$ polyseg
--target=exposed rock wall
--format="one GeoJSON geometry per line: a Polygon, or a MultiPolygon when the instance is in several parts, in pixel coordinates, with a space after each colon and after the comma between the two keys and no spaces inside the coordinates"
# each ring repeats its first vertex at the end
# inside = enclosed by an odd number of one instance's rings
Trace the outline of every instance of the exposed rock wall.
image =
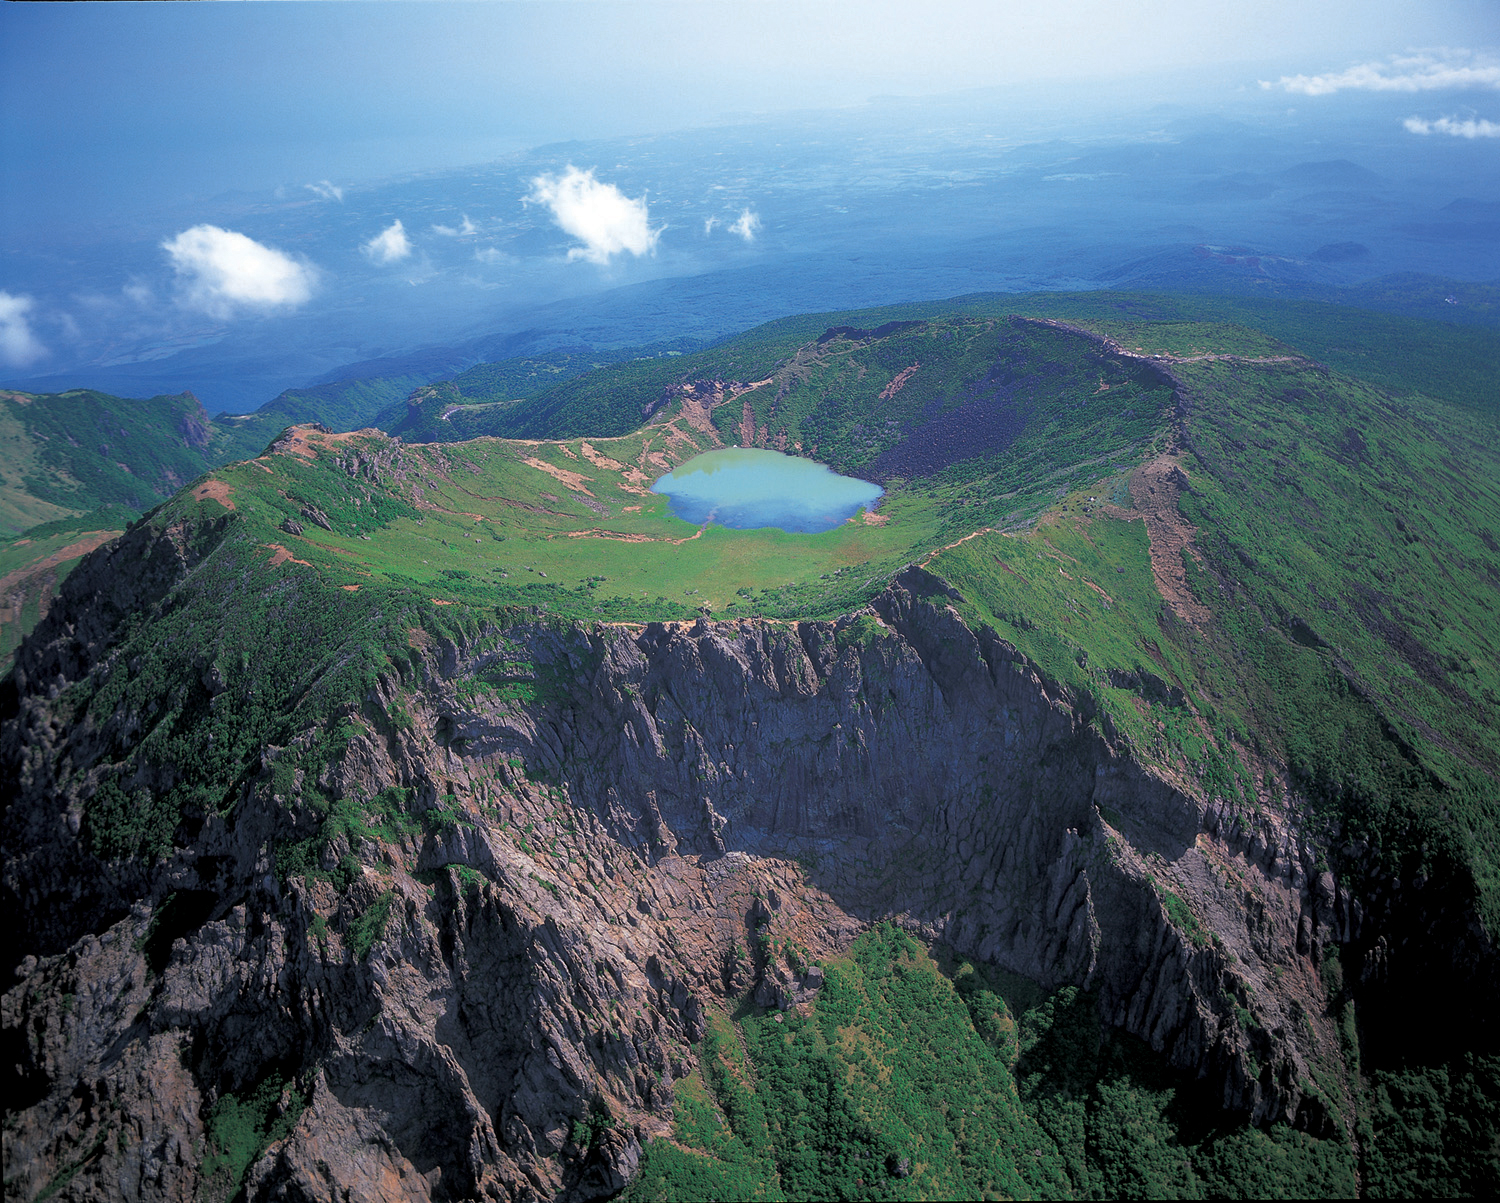
{"type": "Polygon", "coordinates": [[[401,678],[388,672],[354,715],[359,732],[318,784],[334,798],[406,786],[426,829],[387,839],[337,837],[321,853],[331,876],[353,857],[351,884],[277,874],[276,847],[317,829],[311,781],[277,794],[276,760],[297,750],[273,748],[229,815],[209,817],[187,848],[155,866],[97,864],[80,844],[78,820],[96,731],[71,726],[55,699],[108,653],[109,631],[192,569],[192,540],[128,538],[69,580],[69,599],[25,650],[0,752],[19,789],[4,818],[6,913],[47,956],[23,960],[2,1005],[5,1048],[22,1093],[7,1125],[7,1192],[24,1198],[61,1181],[60,1197],[197,1198],[223,1184],[202,1174],[216,1105],[280,1073],[285,1132],[245,1174],[251,1199],[601,1197],[625,1183],[646,1139],[669,1130],[674,1081],[687,1071],[706,1010],[752,990],[764,1006],[812,998],[821,978],[793,972],[765,951],[790,939],[816,958],[841,951],[868,922],[885,917],[1040,982],[1096,988],[1103,1017],[1222,1085],[1225,1105],[1261,1119],[1289,1116],[1318,1130],[1333,1124],[1343,1100],[1308,1097],[1313,1065],[1338,1060],[1315,969],[1319,945],[1350,910],[1332,879],[1316,877],[1290,814],[1245,815],[1191,795],[1124,755],[1089,701],[1056,687],[1008,643],[963,624],[942,581],[911,568],[866,613],[834,624],[753,622],[512,632],[556,689],[526,705],[464,686],[496,659],[493,643],[429,645],[401,678]]]}

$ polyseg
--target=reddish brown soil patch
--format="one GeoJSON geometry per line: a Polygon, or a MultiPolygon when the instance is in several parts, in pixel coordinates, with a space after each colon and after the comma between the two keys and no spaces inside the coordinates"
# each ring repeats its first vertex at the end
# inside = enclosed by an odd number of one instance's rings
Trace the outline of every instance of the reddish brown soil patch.
{"type": "Polygon", "coordinates": [[[580,451],[584,458],[594,466],[600,469],[621,472],[626,471],[626,465],[598,452],[588,441],[582,441],[580,445],[580,451]]]}
{"type": "Polygon", "coordinates": [[[530,466],[547,474],[558,480],[571,490],[583,493],[592,497],[592,493],[585,482],[592,482],[592,478],[549,464],[535,457],[528,457],[523,462],[530,466]]]}
{"type": "Polygon", "coordinates": [[[693,394],[685,394],[682,398],[680,411],[678,417],[693,429],[710,436],[716,445],[721,442],[712,421],[712,410],[726,399],[721,392],[716,391],[705,396],[693,394]]]}
{"type": "Polygon", "coordinates": [[[1195,624],[1206,624],[1211,618],[1211,612],[1191,594],[1182,560],[1184,550],[1196,561],[1203,562],[1192,545],[1196,530],[1179,511],[1178,500],[1188,480],[1174,454],[1167,452],[1143,464],[1130,477],[1129,488],[1136,510],[1144,517],[1148,534],[1153,574],[1159,591],[1180,619],[1195,624]]]}
{"type": "Polygon", "coordinates": [[[902,371],[888,383],[879,395],[879,400],[889,400],[896,395],[918,369],[921,364],[915,363],[902,371]]]}
{"type": "Polygon", "coordinates": [[[566,532],[566,538],[594,537],[634,543],[654,542],[658,540],[644,534],[615,532],[594,528],[587,530],[566,532]]]}
{"type": "Polygon", "coordinates": [[[198,501],[213,499],[232,511],[236,508],[230,498],[232,490],[224,482],[216,479],[212,479],[205,482],[194,490],[192,496],[198,501]]]}
{"type": "Polygon", "coordinates": [[[740,441],[742,446],[755,446],[757,433],[754,411],[748,400],[743,401],[741,420],[739,430],[740,441]]]}
{"type": "Polygon", "coordinates": [[[290,562],[310,567],[314,566],[308,561],[296,558],[288,549],[279,544],[264,545],[269,547],[273,553],[269,561],[270,566],[274,567],[286,562],[290,562]]]}

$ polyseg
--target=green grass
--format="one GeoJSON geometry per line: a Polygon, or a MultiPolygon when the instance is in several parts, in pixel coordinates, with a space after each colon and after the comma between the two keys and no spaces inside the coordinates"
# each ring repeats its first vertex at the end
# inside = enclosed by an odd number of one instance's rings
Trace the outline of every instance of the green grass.
{"type": "MultiPolygon", "coordinates": [[[[853,582],[860,601],[878,591],[914,550],[931,543],[938,523],[931,501],[911,494],[892,498],[884,526],[852,522],[823,534],[799,535],[774,530],[732,531],[713,525],[702,531],[668,513],[666,499],[643,490],[639,462],[662,436],[650,433],[620,440],[595,440],[588,445],[624,469],[597,468],[585,458],[580,441],[532,447],[487,439],[464,445],[461,452],[415,447],[394,450],[397,466],[381,480],[351,479],[331,462],[347,444],[329,442],[329,454],[311,462],[290,456],[273,457],[261,466],[232,466],[215,474],[230,487],[238,513],[262,528],[265,545],[280,544],[338,584],[396,582],[426,591],[439,601],[473,605],[530,607],[569,617],[600,620],[692,617],[706,604],[715,614],[756,613],[759,607],[740,591],[768,592],[767,610],[788,604],[779,591],[800,585],[824,599],[823,612],[838,612],[853,582]],[[577,475],[576,489],[526,462],[528,458],[577,475]],[[333,531],[316,527],[300,513],[307,503],[328,514],[333,531]],[[822,574],[841,570],[860,579],[823,582],[822,574]],[[279,529],[288,518],[304,528],[300,538],[279,529]],[[414,507],[412,481],[420,481],[419,509],[414,507]]],[[[372,459],[390,445],[372,437],[360,444],[372,459]]],[[[688,444],[672,450],[678,461],[695,449],[688,444]]],[[[223,508],[205,501],[205,513],[223,508]]]]}
{"type": "Polygon", "coordinates": [[[860,937],[847,955],[826,963],[826,984],[811,1013],[712,1015],[699,1054],[702,1071],[678,1082],[672,1139],[650,1143],[626,1199],[785,1198],[789,1199],[1351,1197],[1355,1186],[1353,1153],[1338,1140],[1319,1140],[1278,1124],[1263,1130],[1227,1121],[1191,1076],[1173,1072],[1142,1041],[1100,1028],[1096,998],[1070,987],[1048,995],[1032,984],[958,961],[941,968],[920,943],[891,926],[880,926],[860,937]],[[1017,1021],[1001,992],[1033,1000],[1017,1021]]]}
{"type": "Polygon", "coordinates": [[[364,962],[383,936],[391,915],[395,900],[395,893],[387,890],[359,914],[350,924],[345,936],[348,947],[355,960],[364,962]]]}
{"type": "MultiPolygon", "coordinates": [[[[750,1181],[759,1188],[742,1196],[817,1199],[1064,1197],[1067,1185],[1057,1158],[1032,1152],[1046,1138],[1021,1109],[1003,1047],[994,1047],[976,1030],[965,1001],[918,942],[886,925],[859,938],[849,956],[826,964],[827,979],[811,1020],[796,1013],[744,1016],[737,1025],[716,1014],[700,1051],[707,1090],[690,1084],[679,1104],[673,1144],[652,1144],[630,1198],[689,1198],[711,1168],[741,1189],[750,1181]]],[[[1004,1015],[1004,1004],[991,994],[992,1006],[1004,1015]]]]}
{"type": "Polygon", "coordinates": [[[227,1093],[220,1096],[207,1117],[206,1130],[207,1155],[201,1167],[206,1198],[229,1201],[238,1193],[246,1170],[273,1143],[289,1133],[307,1105],[307,1095],[274,1072],[254,1087],[241,1094],[227,1093]]]}

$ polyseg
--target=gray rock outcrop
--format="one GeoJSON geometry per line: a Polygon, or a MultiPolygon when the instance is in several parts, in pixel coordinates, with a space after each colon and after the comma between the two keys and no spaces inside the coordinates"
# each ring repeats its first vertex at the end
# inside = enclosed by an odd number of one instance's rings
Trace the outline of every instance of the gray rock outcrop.
{"type": "Polygon", "coordinates": [[[469,687],[498,656],[493,638],[415,648],[409,670],[387,672],[348,717],[356,734],[316,782],[279,776],[273,748],[225,815],[210,814],[187,844],[154,864],[96,861],[80,841],[78,820],[103,732],[73,723],[56,699],[104,656],[109,618],[162,595],[203,551],[199,542],[130,535],[68,585],[81,597],[119,568],[113,599],[58,611],[22,651],[16,706],[0,745],[19,792],[6,812],[3,880],[29,956],[3,999],[3,1035],[21,1089],[7,1125],[7,1190],[19,1196],[189,1198],[218,1189],[206,1152],[225,1106],[275,1080],[286,1088],[260,1119],[268,1144],[242,1177],[249,1199],[603,1198],[628,1181],[645,1141],[670,1131],[675,1082],[689,1070],[708,1010],[747,995],[778,1009],[811,1002],[822,982],[817,966],[788,964],[777,950],[795,944],[813,961],[840,953],[867,924],[884,919],[1042,983],[1095,989],[1103,1018],[1220,1086],[1226,1108],[1260,1120],[1286,1118],[1320,1132],[1339,1122],[1347,1102],[1312,1089],[1313,1068],[1340,1062],[1316,967],[1323,944],[1355,919],[1337,882],[1319,874],[1293,814],[1270,801],[1257,814],[1197,793],[1131,757],[1088,698],[1058,687],[1010,644],[961,620],[948,585],[910,568],[865,613],[834,623],[740,622],[514,629],[504,635],[562,690],[526,703],[469,687]],[[330,840],[316,873],[281,876],[277,850],[316,828],[311,796],[370,798],[393,785],[409,792],[405,827],[330,840]]]}

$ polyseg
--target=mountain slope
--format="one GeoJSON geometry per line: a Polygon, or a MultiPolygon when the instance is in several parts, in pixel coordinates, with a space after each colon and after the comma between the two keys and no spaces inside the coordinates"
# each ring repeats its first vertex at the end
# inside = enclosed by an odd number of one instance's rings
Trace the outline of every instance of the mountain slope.
{"type": "Polygon", "coordinates": [[[1180,1194],[1263,1191],[1271,1165],[1292,1193],[1481,1191],[1495,1180],[1495,745],[1496,455],[1487,418],[1341,377],[1260,331],[1218,324],[977,317],[961,311],[762,332],[725,376],[690,376],[707,363],[626,365],[620,396],[574,387],[558,421],[650,409],[649,421],[613,438],[422,445],[297,427],[255,460],[204,476],[76,569],[4,682],[0,759],[21,789],[4,811],[3,919],[20,934],[3,1019],[19,1102],[6,1144],[18,1192],[322,1196],[329,1184],[394,1198],[699,1195],[1180,1194]],[[902,465],[877,513],[816,536],[690,527],[644,485],[724,436],[802,441],[841,465],[902,465]],[[931,1068],[936,1031],[960,1077],[931,1068]],[[1445,1021],[1411,1029],[1437,996],[1445,1021]],[[986,1099],[981,1121],[950,1092],[986,1099]]]}
{"type": "Polygon", "coordinates": [[[210,419],[192,393],[136,401],[82,389],[59,394],[43,395],[9,392],[0,395],[6,450],[0,494],[0,529],[11,531],[108,507],[138,513],[170,496],[214,462],[206,452],[213,432],[210,419]]]}

